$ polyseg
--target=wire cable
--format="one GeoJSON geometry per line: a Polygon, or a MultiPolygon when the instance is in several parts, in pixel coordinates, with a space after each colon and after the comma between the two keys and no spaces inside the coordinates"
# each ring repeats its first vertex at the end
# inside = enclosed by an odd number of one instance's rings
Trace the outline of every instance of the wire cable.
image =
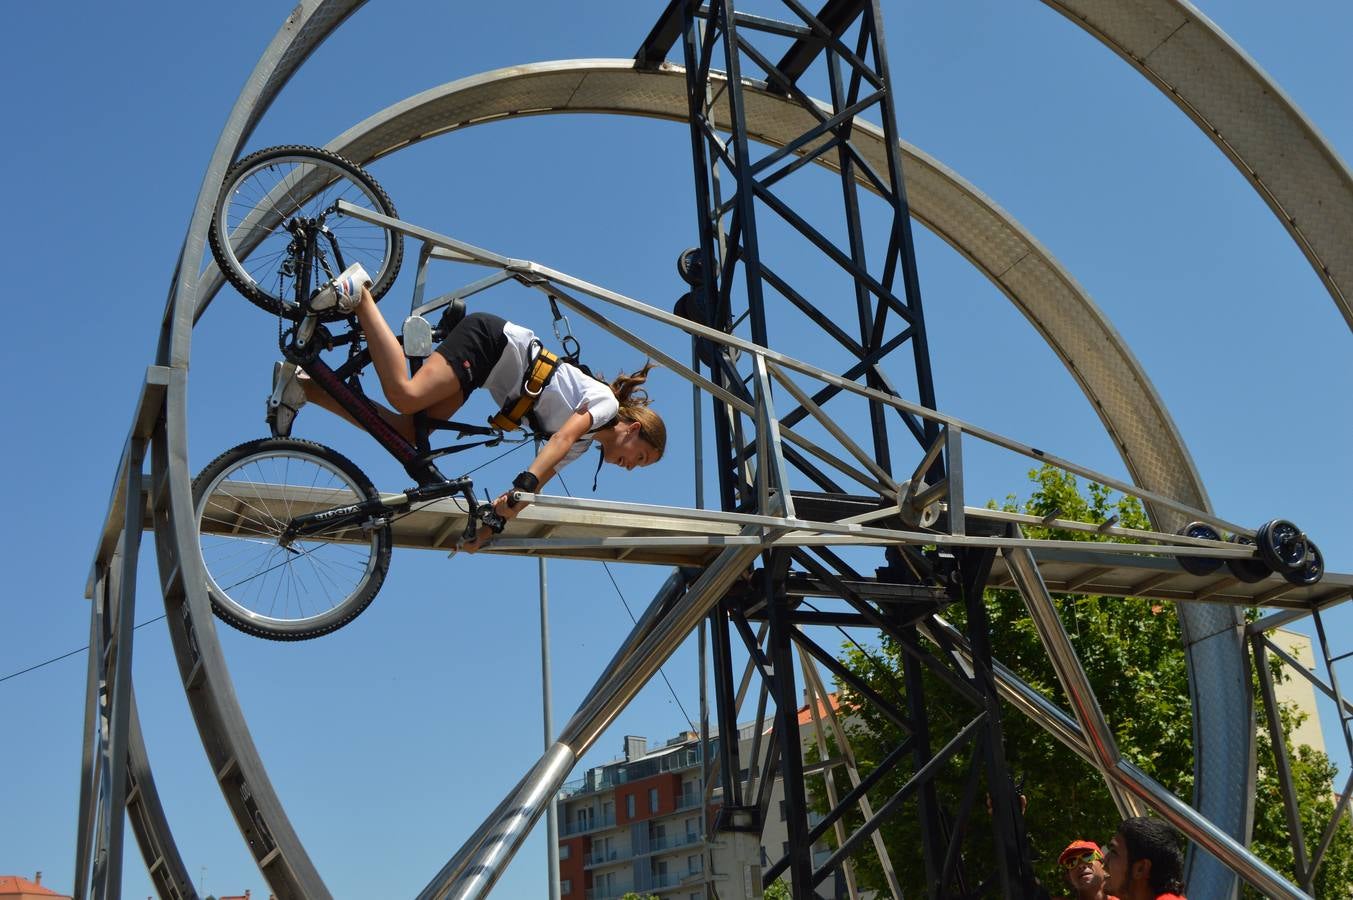
{"type": "MultiPolygon", "coordinates": [[[[695,731],[696,727],[690,715],[684,707],[663,669],[659,667],[658,673],[662,678],[675,703],[688,724],[690,730],[695,731]]],[[[625,610],[633,623],[637,625],[637,620],[630,607],[607,562],[602,561],[603,566],[625,610]]],[[[561,484],[569,498],[573,496],[560,472],[558,476],[561,484]]]]}
{"type": "MultiPolygon", "coordinates": [[[[0,677],[1,682],[23,675],[88,650],[90,646],[86,645],[45,661],[7,675],[0,677]]],[[[134,626],[133,630],[136,630],[166,618],[166,614],[163,614],[134,626]]]]}

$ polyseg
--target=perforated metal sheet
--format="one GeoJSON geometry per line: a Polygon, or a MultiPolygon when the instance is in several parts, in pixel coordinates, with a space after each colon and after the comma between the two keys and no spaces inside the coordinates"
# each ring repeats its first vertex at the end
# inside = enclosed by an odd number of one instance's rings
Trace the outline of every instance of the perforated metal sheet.
{"type": "Polygon", "coordinates": [[[1192,4],[1175,0],[1043,0],[1047,4],[1090,32],[1156,84],[1241,170],[1302,248],[1348,323],[1353,327],[1353,174],[1297,106],[1249,56],[1192,4]]]}

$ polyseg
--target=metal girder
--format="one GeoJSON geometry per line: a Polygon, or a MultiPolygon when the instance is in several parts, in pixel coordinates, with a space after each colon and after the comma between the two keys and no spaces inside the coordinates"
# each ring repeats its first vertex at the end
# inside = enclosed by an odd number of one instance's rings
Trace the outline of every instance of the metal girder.
{"type": "Polygon", "coordinates": [[[123,520],[121,536],[109,557],[96,567],[96,593],[91,611],[91,641],[88,654],[88,671],[76,862],[75,897],[98,898],[119,895],[122,878],[124,824],[129,788],[128,758],[133,741],[130,733],[133,726],[131,671],[135,617],[135,584],[142,530],[139,513],[145,441],[140,439],[129,442],[119,482],[123,489],[123,520]]]}
{"type": "Polygon", "coordinates": [[[731,583],[743,573],[756,550],[730,547],[689,586],[671,581],[650,608],[658,607],[656,615],[642,619],[555,741],[523,780],[419,895],[420,900],[481,897],[487,894],[562,784],[577,760],[594,743],[604,729],[712,609],[731,583]]]}

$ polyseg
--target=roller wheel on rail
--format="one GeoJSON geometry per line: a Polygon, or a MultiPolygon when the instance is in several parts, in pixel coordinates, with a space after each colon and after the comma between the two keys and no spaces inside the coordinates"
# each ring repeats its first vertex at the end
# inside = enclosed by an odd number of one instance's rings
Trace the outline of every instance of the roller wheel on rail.
{"type": "Polygon", "coordinates": [[[284,641],[304,640],[330,633],[352,621],[371,603],[382,584],[390,563],[392,541],[390,525],[385,521],[343,526],[282,545],[280,538],[289,519],[305,511],[347,506],[379,496],[367,476],[344,456],[321,444],[289,438],[268,438],[244,443],[220,455],[201,471],[193,483],[194,510],[211,605],[216,615],[234,628],[255,636],[284,641]]]}
{"type": "Polygon", "coordinates": [[[1307,539],[1306,544],[1307,553],[1302,565],[1294,571],[1283,573],[1283,577],[1290,583],[1301,586],[1309,586],[1318,583],[1323,576],[1324,572],[1323,556],[1314,542],[1307,539]]]}
{"type": "MultiPolygon", "coordinates": [[[[1244,583],[1256,583],[1262,581],[1274,572],[1263,559],[1257,557],[1226,559],[1226,565],[1235,578],[1244,583]]],[[[1236,534],[1227,539],[1232,543],[1253,547],[1256,543],[1254,539],[1247,536],[1236,534]]]]}
{"type": "MultiPolygon", "coordinates": [[[[382,187],[362,167],[330,151],[308,146],[281,146],[261,150],[239,161],[228,171],[213,211],[208,241],[219,268],[234,287],[255,305],[293,320],[301,318],[296,296],[300,254],[296,251],[294,225],[301,220],[325,228],[332,237],[318,239],[307,282],[312,293],[353,262],[361,263],[372,279],[371,294],[378,301],[393,284],[403,260],[403,242],[400,233],[338,212],[335,204],[339,199],[391,218],[398,218],[393,203],[382,187]],[[333,245],[335,241],[341,256],[341,266],[333,245]]],[[[321,319],[332,322],[347,315],[335,308],[320,314],[321,319]]]]}
{"type": "Polygon", "coordinates": [[[1269,566],[1276,572],[1283,575],[1299,573],[1304,567],[1307,556],[1307,538],[1300,528],[1288,520],[1274,519],[1259,527],[1256,533],[1256,540],[1260,555],[1269,566]]]}
{"type": "MultiPolygon", "coordinates": [[[[1207,576],[1219,570],[1224,564],[1223,559],[1211,557],[1190,557],[1182,556],[1177,559],[1179,564],[1187,573],[1197,576],[1207,576]]],[[[1195,521],[1190,523],[1179,530],[1178,534],[1186,537],[1221,541],[1220,533],[1212,526],[1204,522],[1195,521]]]]}

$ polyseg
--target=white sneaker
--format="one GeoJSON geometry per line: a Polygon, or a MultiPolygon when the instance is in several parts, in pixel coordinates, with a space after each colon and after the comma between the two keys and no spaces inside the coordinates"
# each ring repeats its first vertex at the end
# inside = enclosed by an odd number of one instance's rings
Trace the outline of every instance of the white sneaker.
{"type": "Polygon", "coordinates": [[[360,263],[354,263],[312,296],[310,302],[310,309],[315,312],[326,311],[336,306],[342,312],[351,312],[361,301],[363,288],[370,288],[372,282],[367,273],[360,263]]]}
{"type": "Polygon", "coordinates": [[[305,392],[298,376],[299,367],[292,362],[280,361],[274,364],[273,381],[273,389],[267,401],[266,420],[274,437],[286,437],[290,435],[294,418],[299,410],[306,402],[305,392]]]}

